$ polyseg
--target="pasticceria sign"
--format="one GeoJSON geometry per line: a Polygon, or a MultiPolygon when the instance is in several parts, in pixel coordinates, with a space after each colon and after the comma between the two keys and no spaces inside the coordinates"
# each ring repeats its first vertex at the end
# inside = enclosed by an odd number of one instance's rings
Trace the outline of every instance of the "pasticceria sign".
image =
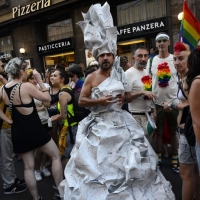
{"type": "Polygon", "coordinates": [[[24,6],[19,5],[16,7],[12,8],[13,16],[13,18],[19,17],[25,15],[39,10],[50,6],[50,0],[39,0],[39,1],[32,3],[29,4],[24,6]]]}

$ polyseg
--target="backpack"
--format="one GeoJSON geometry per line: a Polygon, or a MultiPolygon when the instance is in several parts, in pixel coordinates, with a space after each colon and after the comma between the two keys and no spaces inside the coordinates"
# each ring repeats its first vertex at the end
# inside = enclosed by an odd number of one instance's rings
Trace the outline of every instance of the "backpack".
{"type": "Polygon", "coordinates": [[[87,109],[84,107],[80,107],[78,104],[79,97],[80,95],[80,91],[75,90],[75,89],[64,88],[60,91],[64,91],[67,92],[71,95],[73,104],[74,112],[74,116],[72,116],[72,114],[68,112],[68,113],[70,116],[70,118],[68,120],[71,125],[71,122],[79,122],[85,118],[89,114],[87,109]]]}

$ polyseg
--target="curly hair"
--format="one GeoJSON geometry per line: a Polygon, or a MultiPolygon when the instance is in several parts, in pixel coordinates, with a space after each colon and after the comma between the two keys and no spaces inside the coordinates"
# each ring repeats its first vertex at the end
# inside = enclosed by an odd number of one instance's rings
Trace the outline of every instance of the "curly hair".
{"type": "Polygon", "coordinates": [[[188,92],[189,92],[194,78],[199,75],[200,75],[200,52],[197,47],[196,49],[194,49],[191,53],[188,58],[188,66],[189,70],[188,72],[186,81],[188,86],[188,92]]]}
{"type": "Polygon", "coordinates": [[[18,78],[20,78],[21,72],[21,70],[25,70],[25,69],[27,66],[27,61],[26,63],[22,57],[22,59],[18,57],[11,59],[7,64],[5,68],[5,71],[8,75],[10,77],[13,79],[18,78]]]}
{"type": "Polygon", "coordinates": [[[33,75],[33,69],[28,69],[27,72],[27,80],[28,82],[30,78],[31,79],[33,75]]]}

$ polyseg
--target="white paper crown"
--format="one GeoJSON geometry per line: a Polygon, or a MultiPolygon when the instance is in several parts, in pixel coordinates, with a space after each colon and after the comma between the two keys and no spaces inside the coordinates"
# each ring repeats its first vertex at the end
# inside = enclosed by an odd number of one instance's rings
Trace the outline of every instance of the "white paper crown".
{"type": "Polygon", "coordinates": [[[82,13],[84,20],[77,23],[81,28],[83,32],[84,36],[84,41],[87,49],[92,50],[92,52],[93,56],[97,59],[98,56],[104,53],[113,53],[115,57],[117,50],[117,28],[113,26],[113,21],[112,16],[110,12],[110,7],[108,3],[107,2],[102,6],[99,4],[92,5],[87,13],[82,13]]]}

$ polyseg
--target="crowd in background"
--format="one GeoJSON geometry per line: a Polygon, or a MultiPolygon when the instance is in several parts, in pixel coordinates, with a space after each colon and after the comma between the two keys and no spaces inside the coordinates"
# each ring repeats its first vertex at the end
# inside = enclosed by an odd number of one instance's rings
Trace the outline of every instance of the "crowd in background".
{"type": "MultiPolygon", "coordinates": [[[[200,139],[200,126],[198,122],[200,117],[199,92],[200,82],[199,77],[200,51],[199,47],[190,53],[189,45],[176,43],[174,47],[174,55],[170,54],[168,50],[170,43],[170,37],[165,33],[159,33],[155,39],[158,52],[153,48],[138,47],[133,53],[134,66],[131,66],[126,56],[120,56],[120,65],[124,71],[128,81],[132,88],[130,96],[125,97],[125,102],[123,108],[129,112],[143,129],[146,137],[151,145],[153,137],[155,140],[155,151],[158,157],[158,167],[162,167],[162,157],[170,157],[166,145],[171,146],[172,168],[172,172],[180,174],[183,183],[182,190],[182,199],[200,199],[199,188],[200,184],[198,163],[200,159],[200,153],[199,149],[200,139]],[[184,112],[189,105],[192,118],[196,141],[194,146],[189,145],[185,135],[185,128],[184,128],[186,117],[183,119],[184,112]],[[153,128],[152,132],[148,130],[147,125],[150,121],[149,117],[153,119],[150,124],[153,128]]],[[[31,115],[32,109],[39,117],[42,125],[42,129],[50,136],[44,136],[44,142],[37,147],[33,147],[34,153],[26,155],[21,149],[21,156],[25,166],[25,181],[18,179],[15,173],[12,156],[11,129],[9,123],[2,122],[0,142],[1,146],[1,175],[4,182],[4,193],[7,194],[22,192],[26,190],[27,186],[34,199],[43,199],[39,195],[36,188],[36,182],[27,180],[34,176],[36,181],[42,181],[42,174],[46,177],[53,175],[55,182],[54,188],[56,189],[54,199],[61,199],[59,195],[59,184],[62,179],[62,175],[63,171],[60,162],[60,153],[63,166],[64,168],[70,158],[70,154],[75,143],[79,120],[75,118],[74,105],[74,97],[72,92],[81,92],[84,82],[88,75],[99,69],[99,64],[97,60],[91,60],[86,67],[81,63],[72,65],[67,68],[62,64],[58,63],[53,67],[48,68],[45,73],[45,76],[34,69],[26,69],[27,66],[25,61],[16,58],[15,63],[18,68],[14,71],[10,65],[5,71],[5,64],[0,61],[0,76],[1,86],[9,84],[8,79],[16,81],[14,83],[22,82],[31,84],[19,86],[19,99],[14,99],[13,106],[23,101],[22,105],[28,105],[28,109],[21,110],[16,107],[13,115],[17,116],[16,112],[21,112],[24,114],[31,115]],[[28,101],[33,97],[34,103],[29,110],[28,101]],[[20,71],[24,67],[23,78],[19,72],[16,76],[16,70],[20,71]],[[7,167],[6,159],[10,159],[11,168],[7,167]],[[52,164],[52,172],[47,168],[52,164]],[[29,97],[24,93],[29,90],[29,97]],[[3,142],[2,138],[6,138],[7,143],[3,142]],[[47,145],[47,147],[40,147],[43,145],[47,145]],[[59,148],[59,153],[55,150],[59,148]],[[54,142],[57,146],[52,145],[54,142]]],[[[9,112],[1,102],[1,108],[8,118],[11,119],[9,112]]],[[[4,102],[8,105],[8,88],[4,86],[7,97],[3,96],[4,102]]],[[[87,116],[91,111],[85,111],[87,116]]]]}

